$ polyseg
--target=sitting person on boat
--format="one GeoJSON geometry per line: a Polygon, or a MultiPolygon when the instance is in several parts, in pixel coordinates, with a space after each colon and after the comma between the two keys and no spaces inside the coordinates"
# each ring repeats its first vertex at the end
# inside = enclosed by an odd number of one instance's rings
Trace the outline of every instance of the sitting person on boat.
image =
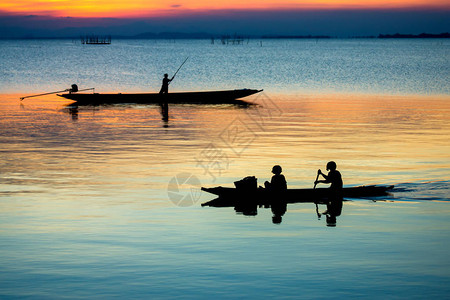
{"type": "Polygon", "coordinates": [[[281,174],[282,170],[281,166],[275,165],[272,169],[272,173],[274,174],[271,179],[271,182],[266,181],[264,184],[266,189],[270,191],[271,196],[265,204],[266,209],[270,206],[273,214],[272,219],[273,224],[280,224],[282,221],[282,216],[286,213],[287,207],[287,203],[284,198],[283,194],[287,189],[287,183],[285,177],[281,174]]]}
{"type": "Polygon", "coordinates": [[[170,80],[168,77],[168,76],[167,72],[165,75],[164,73],[164,77],[162,81],[162,86],[160,91],[159,94],[167,94],[168,92],[168,88],[170,83],[173,79],[173,76],[170,80]]]}
{"type": "Polygon", "coordinates": [[[328,198],[327,209],[323,214],[330,215],[330,217],[335,217],[340,215],[342,210],[343,192],[343,182],[341,174],[337,169],[337,164],[333,161],[328,162],[326,167],[329,172],[326,176],[319,168],[318,175],[322,175],[326,180],[316,180],[314,184],[321,183],[331,184],[329,190],[328,198]]]}
{"type": "Polygon", "coordinates": [[[272,177],[271,182],[266,181],[264,185],[268,189],[272,191],[278,192],[282,192],[287,190],[287,183],[285,177],[281,174],[282,170],[281,166],[277,165],[274,165],[272,169],[272,173],[274,174],[272,177]]]}
{"type": "Polygon", "coordinates": [[[325,180],[319,180],[315,181],[315,184],[322,183],[331,184],[330,187],[330,197],[334,199],[329,199],[331,200],[339,200],[339,197],[342,201],[342,196],[343,182],[341,174],[337,169],[337,164],[333,161],[331,161],[327,163],[326,167],[329,172],[326,176],[319,168],[318,173],[318,175],[322,175],[325,180]]]}

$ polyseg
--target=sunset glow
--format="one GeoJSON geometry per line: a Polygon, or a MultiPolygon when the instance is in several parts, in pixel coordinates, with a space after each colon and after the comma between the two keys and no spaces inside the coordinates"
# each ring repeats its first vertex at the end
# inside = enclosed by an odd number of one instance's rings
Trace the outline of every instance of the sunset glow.
{"type": "Polygon", "coordinates": [[[304,10],[311,9],[387,9],[410,8],[442,8],[449,9],[450,5],[448,1],[442,0],[433,0],[429,1],[421,0],[399,0],[395,1],[381,0],[369,0],[364,2],[353,0],[312,0],[306,1],[290,0],[286,0],[281,3],[273,0],[251,0],[243,2],[239,0],[219,1],[212,2],[208,0],[158,1],[139,0],[135,1],[111,0],[99,0],[95,1],[85,0],[74,1],[62,0],[43,0],[38,2],[31,0],[9,0],[0,2],[0,10],[3,14],[22,15],[26,14],[41,15],[60,17],[131,17],[162,16],[175,14],[192,13],[207,13],[208,11],[227,10],[261,10],[294,9],[304,10]]]}

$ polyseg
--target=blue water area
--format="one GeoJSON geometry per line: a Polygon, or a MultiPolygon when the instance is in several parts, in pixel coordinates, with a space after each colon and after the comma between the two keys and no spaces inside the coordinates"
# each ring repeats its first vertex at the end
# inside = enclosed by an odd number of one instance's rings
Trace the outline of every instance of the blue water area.
{"type": "MultiPolygon", "coordinates": [[[[78,41],[0,41],[0,130],[0,299],[116,298],[137,299],[242,299],[411,299],[448,298],[450,291],[450,260],[448,256],[450,220],[450,154],[449,42],[445,40],[357,40],[304,41],[266,40],[240,45],[211,44],[207,41],[114,41],[108,46],[81,45],[78,41]],[[236,212],[234,207],[217,208],[200,206],[215,196],[200,191],[200,187],[231,186],[244,176],[256,176],[259,185],[270,179],[273,165],[281,165],[289,188],[313,188],[318,168],[324,172],[329,160],[335,160],[346,186],[373,185],[396,185],[390,195],[373,198],[347,199],[334,226],[327,226],[326,216],[318,217],[314,203],[289,204],[280,224],[273,224],[273,210],[259,206],[252,217],[236,212]],[[108,92],[159,90],[163,73],[175,71],[186,56],[190,58],[169,88],[173,90],[197,90],[248,87],[266,90],[247,99],[256,104],[246,108],[229,105],[170,105],[167,119],[162,115],[159,106],[127,104],[77,107],[55,95],[19,100],[19,96],[68,88],[72,83],[108,92]]],[[[319,213],[327,208],[319,204],[319,213]]]]}
{"type": "MultiPolygon", "coordinates": [[[[130,197],[129,201],[105,204],[100,210],[99,203],[85,203],[64,216],[52,214],[49,210],[58,210],[63,203],[47,205],[44,212],[23,208],[21,213],[2,213],[1,256],[2,266],[0,291],[3,298],[158,298],[204,299],[212,297],[229,299],[242,297],[257,298],[353,299],[368,298],[372,299],[445,297],[449,291],[448,228],[449,203],[423,201],[401,202],[362,200],[346,202],[336,227],[326,227],[324,219],[317,220],[313,204],[290,204],[281,225],[272,225],[270,209],[260,209],[257,216],[251,217],[236,214],[232,208],[170,207],[151,209],[149,203],[137,203],[130,197]]],[[[422,184],[416,184],[415,189],[421,189],[422,184]]]]}
{"type": "Polygon", "coordinates": [[[0,93],[54,91],[67,88],[75,82],[82,88],[96,87],[99,92],[159,91],[163,73],[173,74],[185,59],[190,58],[171,85],[171,90],[186,91],[245,88],[264,89],[269,92],[309,93],[416,94],[449,94],[450,64],[450,42],[445,39],[419,40],[347,39],[316,40],[249,40],[240,45],[223,45],[219,43],[211,44],[210,40],[113,40],[112,45],[82,45],[79,40],[22,40],[0,41],[0,93]]]}

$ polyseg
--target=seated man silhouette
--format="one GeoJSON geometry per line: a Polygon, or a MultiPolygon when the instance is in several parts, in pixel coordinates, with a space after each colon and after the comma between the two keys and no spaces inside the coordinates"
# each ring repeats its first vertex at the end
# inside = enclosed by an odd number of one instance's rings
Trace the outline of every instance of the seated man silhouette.
{"type": "Polygon", "coordinates": [[[287,183],[285,177],[281,174],[282,170],[281,166],[277,165],[274,165],[272,169],[272,173],[274,174],[272,177],[271,182],[266,181],[264,185],[268,189],[275,192],[282,192],[286,190],[287,190],[287,183]]]}
{"type": "Polygon", "coordinates": [[[343,186],[343,182],[341,174],[337,169],[337,164],[333,161],[328,162],[326,167],[329,172],[326,176],[319,168],[318,174],[323,176],[325,180],[316,180],[314,184],[321,183],[331,184],[329,189],[328,194],[327,210],[323,214],[329,215],[331,220],[335,219],[335,217],[340,215],[342,210],[343,193],[342,190],[343,186]]]}
{"type": "Polygon", "coordinates": [[[273,224],[280,224],[282,221],[282,217],[285,213],[287,209],[287,203],[284,198],[283,194],[287,189],[287,183],[285,177],[281,174],[282,170],[281,166],[275,165],[272,169],[273,176],[272,177],[271,182],[266,181],[264,185],[266,189],[270,191],[269,201],[273,215],[272,220],[273,224]]]}

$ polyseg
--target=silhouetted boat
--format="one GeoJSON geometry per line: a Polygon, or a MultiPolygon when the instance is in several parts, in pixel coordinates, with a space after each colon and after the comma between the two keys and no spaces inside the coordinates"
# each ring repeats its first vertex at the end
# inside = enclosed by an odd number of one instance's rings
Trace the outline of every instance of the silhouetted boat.
{"type": "MultiPolygon", "coordinates": [[[[220,196],[218,198],[202,204],[202,206],[227,207],[235,206],[241,199],[251,198],[260,204],[264,204],[268,198],[272,196],[268,190],[262,187],[253,190],[224,187],[218,186],[220,187],[206,188],[202,187],[201,189],[206,192],[220,196]]],[[[319,188],[315,189],[289,189],[282,193],[275,196],[282,197],[288,203],[323,203],[328,199],[329,189],[327,188],[319,188]]],[[[343,188],[343,198],[367,198],[385,196],[389,195],[389,191],[393,189],[394,185],[388,186],[363,186],[343,188]]]]}
{"type": "Polygon", "coordinates": [[[109,104],[125,103],[148,104],[156,104],[164,102],[171,103],[213,104],[248,104],[250,103],[240,100],[236,100],[262,91],[263,90],[247,89],[238,89],[234,90],[213,91],[193,92],[177,92],[160,95],[159,93],[118,93],[114,94],[108,93],[72,93],[58,94],[58,96],[75,101],[77,105],[86,105],[109,104]]]}

